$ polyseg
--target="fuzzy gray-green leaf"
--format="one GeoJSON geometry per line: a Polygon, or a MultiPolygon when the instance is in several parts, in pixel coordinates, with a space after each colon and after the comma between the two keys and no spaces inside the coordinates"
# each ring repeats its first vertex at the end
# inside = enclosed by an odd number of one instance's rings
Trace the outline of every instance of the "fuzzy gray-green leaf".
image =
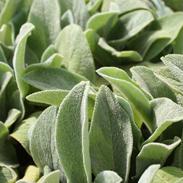
{"type": "Polygon", "coordinates": [[[27,94],[29,86],[24,82],[22,78],[25,71],[25,64],[24,60],[25,54],[26,44],[27,40],[31,33],[31,32],[34,28],[34,26],[30,23],[25,23],[21,28],[19,34],[16,39],[16,46],[13,59],[13,66],[15,71],[15,75],[17,83],[20,93],[21,97],[25,97],[26,93],[27,94]]]}
{"type": "Polygon", "coordinates": [[[89,86],[87,82],[81,82],[73,88],[70,92],[65,98],[61,104],[58,112],[56,126],[56,145],[60,160],[67,178],[70,183],[80,182],[81,183],[91,183],[91,169],[90,165],[89,146],[88,126],[87,105],[89,86]]]}
{"type": "Polygon", "coordinates": [[[165,142],[168,144],[159,143],[157,142],[149,143],[143,146],[141,150],[136,159],[136,171],[138,177],[148,166],[149,166],[153,164],[159,164],[163,165],[169,156],[178,145],[180,144],[181,140],[180,138],[174,138],[176,139],[165,142]]]}
{"type": "Polygon", "coordinates": [[[72,87],[80,82],[80,81],[85,80],[86,80],[85,78],[77,74],[73,73],[70,72],[65,69],[59,68],[40,67],[35,68],[31,72],[27,72],[24,76],[24,80],[29,84],[41,90],[59,89],[68,90],[72,88],[74,88],[72,87]]]}
{"type": "Polygon", "coordinates": [[[133,145],[133,139],[131,123],[128,114],[124,109],[122,105],[120,105],[115,97],[112,93],[108,88],[103,86],[101,87],[97,96],[90,130],[90,151],[92,163],[92,168],[94,173],[97,174],[104,170],[114,170],[124,179],[125,183],[128,179],[132,149],[133,145]]]}
{"type": "Polygon", "coordinates": [[[117,173],[112,171],[106,171],[108,170],[101,172],[96,176],[94,183],[121,183],[122,181],[122,179],[117,173]]]}
{"type": "Polygon", "coordinates": [[[40,58],[41,54],[48,45],[54,42],[57,36],[60,31],[60,18],[61,14],[58,1],[56,0],[52,0],[51,4],[49,0],[34,0],[33,5],[32,3],[31,9],[29,15],[28,21],[35,25],[35,31],[33,31],[33,34],[29,43],[30,48],[35,51],[40,58]],[[49,7],[48,5],[49,3],[49,7]]]}
{"type": "Polygon", "coordinates": [[[53,106],[52,106],[43,111],[43,112],[39,117],[31,133],[30,140],[30,151],[34,161],[37,165],[39,167],[43,169],[45,167],[43,166],[47,166],[51,169],[53,169],[58,165],[56,152],[55,145],[55,125],[57,110],[57,108],[53,106]]]}
{"type": "Polygon", "coordinates": [[[59,35],[56,42],[56,47],[61,55],[63,55],[63,64],[69,71],[74,72],[75,72],[82,75],[90,80],[94,82],[95,80],[95,67],[93,57],[91,52],[87,41],[83,32],[80,26],[72,24],[63,29],[59,35]]]}

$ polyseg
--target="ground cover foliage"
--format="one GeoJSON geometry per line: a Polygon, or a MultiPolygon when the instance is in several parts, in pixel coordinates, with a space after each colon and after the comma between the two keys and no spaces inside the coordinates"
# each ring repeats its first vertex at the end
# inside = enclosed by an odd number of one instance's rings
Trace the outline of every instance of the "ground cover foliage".
{"type": "Polygon", "coordinates": [[[183,7],[182,0],[70,0],[0,0],[0,183],[93,183],[179,183],[183,182],[183,7]]]}

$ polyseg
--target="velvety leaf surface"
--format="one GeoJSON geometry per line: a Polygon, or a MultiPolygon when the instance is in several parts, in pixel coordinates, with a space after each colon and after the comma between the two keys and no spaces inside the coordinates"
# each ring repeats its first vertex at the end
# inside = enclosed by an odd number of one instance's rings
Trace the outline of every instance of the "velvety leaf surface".
{"type": "Polygon", "coordinates": [[[121,16],[118,24],[119,24],[116,29],[117,34],[118,34],[115,40],[110,41],[111,44],[116,46],[121,44],[125,41],[133,37],[139,33],[141,31],[154,20],[152,13],[146,10],[136,10],[138,11],[133,11],[129,13],[125,14],[121,16]],[[118,30],[120,29],[121,31],[118,30]],[[118,40],[117,38],[118,36],[118,40]]]}
{"type": "Polygon", "coordinates": [[[88,128],[87,105],[89,86],[87,82],[81,82],[73,88],[70,92],[65,98],[61,104],[58,111],[56,126],[56,145],[60,160],[64,171],[67,178],[70,183],[79,182],[83,183],[87,182],[91,183],[91,171],[89,151],[89,143],[88,128]]]}
{"type": "Polygon", "coordinates": [[[60,18],[61,14],[58,1],[56,0],[52,0],[51,4],[49,0],[34,0],[29,13],[28,21],[35,25],[35,29],[33,32],[31,39],[29,43],[30,48],[35,51],[40,58],[41,54],[48,45],[54,42],[57,36],[60,31],[60,18]]]}
{"type": "Polygon", "coordinates": [[[165,167],[159,170],[158,171],[153,179],[152,183],[164,182],[171,183],[181,183],[183,180],[183,171],[175,167],[165,167]]]}
{"type": "Polygon", "coordinates": [[[75,24],[79,24],[80,26],[84,28],[86,25],[87,19],[88,21],[89,16],[86,4],[85,3],[83,0],[66,0],[68,1],[62,0],[58,0],[58,2],[59,2],[62,14],[68,10],[72,10],[71,11],[73,15],[74,21],[75,24]]]}
{"type": "Polygon", "coordinates": [[[165,55],[167,56],[161,58],[164,63],[168,68],[175,78],[176,79],[181,82],[183,82],[183,56],[178,54],[173,54],[169,55],[165,55]]]}
{"type": "Polygon", "coordinates": [[[11,109],[8,114],[8,116],[5,122],[5,126],[8,128],[12,126],[20,116],[21,114],[21,112],[19,110],[15,109],[11,109]]]}
{"type": "Polygon", "coordinates": [[[28,90],[28,86],[23,80],[23,78],[22,78],[25,71],[25,63],[24,59],[25,55],[25,49],[27,40],[30,35],[31,31],[35,28],[34,27],[31,23],[25,23],[21,28],[19,34],[16,39],[16,46],[14,55],[13,60],[13,65],[15,73],[16,80],[17,82],[18,88],[20,92],[21,97],[23,97],[27,94],[28,90]]]}
{"type": "MultiPolygon", "coordinates": [[[[128,12],[140,9],[148,9],[148,7],[143,1],[137,0],[136,1],[132,0],[127,0],[129,1],[123,0],[116,0],[115,2],[117,3],[118,7],[119,10],[121,14],[124,14],[128,12]]],[[[103,5],[103,10],[105,11],[109,8],[112,3],[110,3],[115,1],[107,0],[109,1],[106,1],[103,5]]]]}
{"type": "Polygon", "coordinates": [[[34,124],[35,124],[40,113],[38,112],[34,114],[33,114],[29,117],[28,118],[23,120],[19,123],[18,124],[15,128],[13,132],[13,133],[10,134],[12,138],[13,138],[20,143],[25,150],[30,154],[30,150],[29,146],[30,146],[29,136],[30,130],[34,124]]]}
{"type": "Polygon", "coordinates": [[[183,25],[181,21],[183,16],[183,13],[182,12],[178,13],[175,13],[171,15],[163,17],[159,20],[159,26],[158,26],[154,23],[153,27],[157,29],[154,31],[146,31],[145,33],[143,32],[139,37],[138,35],[137,39],[132,42],[131,46],[133,43],[134,47],[133,48],[137,51],[142,55],[143,55],[145,60],[149,60],[151,59],[160,53],[166,46],[170,44],[175,40],[179,33],[182,28],[183,25]],[[138,46],[138,44],[139,43],[143,46],[138,46]]]}
{"type": "Polygon", "coordinates": [[[174,101],[176,102],[176,96],[174,93],[167,84],[163,82],[159,79],[156,76],[150,68],[142,66],[135,66],[137,67],[132,67],[130,70],[132,74],[132,78],[138,83],[141,88],[142,88],[150,94],[151,94],[153,98],[164,97],[169,98],[174,101]]]}
{"type": "Polygon", "coordinates": [[[62,30],[57,39],[56,43],[56,47],[61,55],[63,55],[63,65],[70,71],[75,72],[84,76],[90,80],[94,82],[95,80],[95,68],[93,58],[87,41],[83,32],[82,31],[81,27],[78,26],[73,24],[68,26],[62,30]]]}
{"type": "Polygon", "coordinates": [[[5,3],[3,8],[0,14],[0,26],[2,26],[2,25],[7,23],[11,20],[15,13],[17,9],[20,4],[21,0],[11,1],[13,0],[7,0],[5,3]]]}
{"type": "Polygon", "coordinates": [[[153,125],[154,127],[154,131],[152,135],[145,141],[145,143],[152,142],[158,138],[161,134],[164,131],[171,125],[174,123],[179,122],[182,120],[183,120],[183,108],[179,105],[167,98],[159,98],[151,101],[151,105],[153,109],[154,115],[154,121],[153,125]]]}
{"type": "Polygon", "coordinates": [[[0,30],[0,40],[1,44],[5,44],[3,45],[7,46],[11,47],[14,43],[14,33],[13,26],[9,24],[6,24],[2,25],[2,26],[0,30]]]}
{"type": "Polygon", "coordinates": [[[179,144],[180,144],[181,140],[180,138],[176,138],[173,140],[171,140],[166,143],[168,144],[159,143],[155,142],[151,143],[149,143],[143,146],[141,150],[136,159],[136,172],[137,176],[138,176],[149,166],[153,164],[159,164],[163,165],[167,159],[168,157],[179,144]]]}
{"type": "Polygon", "coordinates": [[[125,183],[128,179],[130,163],[131,156],[133,144],[133,140],[132,129],[130,119],[127,112],[123,108],[123,106],[119,104],[117,100],[110,90],[106,86],[101,87],[97,96],[94,111],[93,117],[90,129],[90,151],[92,163],[92,168],[94,173],[97,174],[104,170],[114,170],[124,179],[125,183]]]}
{"type": "Polygon", "coordinates": [[[107,52],[106,55],[107,53],[106,57],[108,54],[111,60],[112,61],[116,61],[116,64],[125,63],[126,61],[137,62],[141,62],[142,60],[142,59],[141,55],[137,52],[132,50],[130,51],[131,50],[125,51],[118,51],[112,47],[110,46],[101,38],[100,40],[99,38],[98,45],[99,45],[101,49],[103,49],[104,52],[107,52]]]}
{"type": "Polygon", "coordinates": [[[38,182],[39,183],[59,183],[60,181],[59,182],[60,176],[60,172],[61,171],[57,170],[55,171],[54,171],[50,173],[49,174],[42,177],[38,182]]]}
{"type": "Polygon", "coordinates": [[[43,112],[39,117],[34,126],[30,136],[30,151],[34,161],[38,167],[42,168],[42,169],[46,166],[47,166],[51,169],[53,169],[58,165],[57,158],[56,150],[55,145],[55,122],[56,120],[57,108],[52,106],[43,111],[43,112]]]}
{"type": "Polygon", "coordinates": [[[27,72],[24,76],[24,80],[29,84],[41,90],[59,89],[68,90],[81,81],[86,79],[83,77],[74,73],[72,73],[64,69],[60,68],[56,68],[36,67],[38,68],[31,71],[32,72],[27,72]]]}
{"type": "Polygon", "coordinates": [[[154,177],[154,176],[159,169],[160,169],[160,165],[156,164],[154,165],[152,165],[147,168],[142,175],[139,180],[138,183],[146,183],[144,182],[148,183],[152,183],[152,181],[154,177]]]}
{"type": "Polygon", "coordinates": [[[70,91],[66,90],[46,90],[38,92],[37,92],[27,96],[27,100],[38,103],[41,103],[50,105],[54,105],[59,107],[59,106],[65,97],[68,93],[70,91]]]}
{"type": "Polygon", "coordinates": [[[120,183],[122,182],[122,178],[116,173],[112,171],[102,171],[104,172],[100,172],[96,177],[94,183],[120,183]]]}
{"type": "Polygon", "coordinates": [[[47,60],[49,58],[54,54],[58,52],[57,51],[55,47],[56,46],[52,44],[48,46],[44,51],[41,57],[41,62],[43,62],[47,60]]]}
{"type": "Polygon", "coordinates": [[[51,68],[59,68],[61,67],[62,59],[63,61],[63,56],[59,55],[61,54],[56,54],[56,53],[54,54],[48,58],[48,59],[41,63],[31,64],[31,65],[27,67],[26,72],[34,71],[34,69],[36,69],[40,67],[40,68],[44,67],[51,68]]]}
{"type": "Polygon", "coordinates": [[[100,65],[105,66],[112,66],[119,65],[117,66],[124,64],[128,62],[141,62],[142,60],[141,54],[140,56],[138,52],[132,50],[120,51],[119,51],[112,47],[102,38],[92,29],[88,29],[85,33],[87,39],[90,46],[90,48],[94,56],[94,57],[100,65]]]}
{"type": "MultiPolygon", "coordinates": [[[[134,83],[124,71],[117,68],[110,67],[106,68],[105,67],[98,70],[97,69],[97,73],[103,77],[108,81],[109,81],[111,85],[118,89],[121,94],[126,97],[135,109],[134,110],[139,112],[139,113],[141,116],[145,121],[144,120],[150,131],[152,128],[152,123],[151,118],[152,112],[150,104],[148,99],[145,93],[134,83]]],[[[137,122],[136,120],[137,124],[137,125],[141,126],[141,121],[137,122]]]]}
{"type": "Polygon", "coordinates": [[[118,20],[119,20],[118,15],[118,13],[116,12],[104,12],[96,14],[89,19],[87,23],[87,29],[91,29],[98,33],[101,37],[108,38],[109,34],[115,26],[116,25],[118,20]]]}

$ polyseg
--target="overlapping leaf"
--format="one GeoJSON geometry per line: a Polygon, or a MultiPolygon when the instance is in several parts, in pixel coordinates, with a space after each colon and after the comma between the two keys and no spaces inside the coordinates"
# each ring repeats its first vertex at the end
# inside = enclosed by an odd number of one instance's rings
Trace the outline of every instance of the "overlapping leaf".
{"type": "Polygon", "coordinates": [[[61,104],[58,111],[56,126],[56,145],[60,160],[67,178],[70,183],[79,182],[83,183],[87,182],[91,183],[91,165],[89,153],[89,143],[88,128],[87,105],[88,92],[89,88],[88,83],[84,82],[81,82],[72,89],[61,104]]]}
{"type": "Polygon", "coordinates": [[[124,109],[122,105],[120,105],[115,97],[107,87],[101,87],[97,96],[94,111],[93,117],[90,130],[90,150],[92,165],[93,172],[96,174],[104,170],[114,170],[123,178],[125,182],[128,180],[129,169],[133,143],[132,127],[131,126],[130,118],[124,109]]]}
{"type": "Polygon", "coordinates": [[[81,28],[77,25],[70,25],[63,29],[60,33],[57,39],[56,43],[56,47],[61,55],[63,55],[63,65],[70,71],[75,72],[84,76],[90,80],[94,82],[95,80],[95,68],[93,58],[87,41],[81,28]]]}

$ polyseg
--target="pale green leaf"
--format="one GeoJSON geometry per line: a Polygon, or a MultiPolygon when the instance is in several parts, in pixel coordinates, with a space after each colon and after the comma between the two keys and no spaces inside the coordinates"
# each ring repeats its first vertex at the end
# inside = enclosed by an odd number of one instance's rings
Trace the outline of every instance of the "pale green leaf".
{"type": "Polygon", "coordinates": [[[145,143],[152,142],[158,138],[162,133],[164,131],[170,126],[174,123],[181,122],[179,121],[183,120],[183,107],[175,103],[171,100],[167,98],[156,98],[158,99],[154,99],[151,101],[151,105],[153,110],[154,115],[153,124],[153,129],[154,129],[152,134],[145,142],[145,143]]]}
{"type": "Polygon", "coordinates": [[[159,19],[158,23],[157,25],[155,21],[153,25],[152,24],[153,30],[148,30],[144,32],[141,33],[135,40],[130,43],[130,48],[133,49],[134,49],[140,53],[144,58],[144,60],[149,60],[153,58],[159,54],[162,50],[174,41],[177,37],[183,26],[182,20],[183,16],[183,13],[181,12],[176,12],[178,13],[174,13],[171,15],[165,16],[159,19]],[[140,47],[139,45],[140,42],[140,47]]]}
{"type": "Polygon", "coordinates": [[[53,169],[57,167],[58,165],[56,150],[55,145],[55,125],[57,110],[57,108],[53,106],[51,106],[44,110],[37,120],[31,132],[30,139],[30,151],[33,159],[37,166],[41,168],[42,169],[46,166],[47,166],[51,169],[53,169]]]}
{"type": "MultiPolygon", "coordinates": [[[[65,97],[69,92],[68,90],[43,90],[45,91],[36,92],[27,96],[26,99],[30,101],[41,105],[42,104],[50,105],[54,105],[58,107],[59,107],[61,103],[65,97]]],[[[95,100],[95,94],[91,92],[90,92],[88,100],[88,114],[90,119],[91,119],[93,111],[95,100]]]]}
{"type": "Polygon", "coordinates": [[[1,9],[0,18],[0,27],[4,24],[6,24],[12,19],[16,12],[18,7],[19,7],[21,0],[6,0],[6,2],[2,10],[1,9]]]}
{"type": "MultiPolygon", "coordinates": [[[[183,85],[172,73],[167,67],[163,67],[165,68],[162,68],[154,74],[158,77],[156,78],[158,78],[163,82],[167,84],[175,93],[179,95],[183,95],[183,85]]],[[[174,69],[176,68],[171,68],[174,69]]],[[[180,76],[179,77],[180,79],[180,76]]]]}
{"type": "Polygon", "coordinates": [[[152,181],[154,177],[154,176],[159,169],[160,169],[160,165],[156,164],[154,165],[152,165],[147,168],[142,175],[139,180],[138,183],[152,183],[152,181]]]}
{"type": "Polygon", "coordinates": [[[21,111],[20,111],[16,109],[12,109],[8,112],[8,116],[4,124],[5,124],[6,127],[9,128],[15,123],[20,116],[21,115],[21,111]]]}
{"type": "Polygon", "coordinates": [[[59,183],[60,181],[59,182],[60,178],[60,171],[58,170],[51,172],[48,174],[43,176],[37,183],[59,183]]]}
{"type": "Polygon", "coordinates": [[[88,11],[90,15],[92,15],[96,13],[99,9],[103,2],[103,0],[90,0],[87,5],[88,11]]]}
{"type": "Polygon", "coordinates": [[[135,122],[132,108],[129,102],[125,99],[121,97],[117,96],[116,96],[118,101],[122,108],[123,108],[130,118],[131,125],[132,127],[133,139],[133,143],[134,147],[138,149],[141,145],[141,141],[143,140],[142,134],[140,130],[136,124],[135,122]]]}
{"type": "Polygon", "coordinates": [[[94,82],[95,80],[95,67],[91,51],[90,50],[88,43],[83,32],[81,28],[77,25],[72,24],[63,29],[59,35],[56,42],[56,47],[61,55],[63,55],[63,64],[69,71],[77,73],[82,75],[90,80],[94,82]]]}
{"type": "Polygon", "coordinates": [[[90,151],[92,163],[92,168],[95,175],[99,173],[104,170],[114,170],[124,179],[125,183],[128,179],[131,157],[133,145],[133,140],[132,129],[131,125],[130,118],[122,105],[119,104],[118,101],[112,93],[106,86],[101,87],[97,96],[95,105],[94,110],[93,117],[90,129],[90,151]]]}
{"type": "Polygon", "coordinates": [[[74,17],[72,16],[74,16],[71,10],[70,9],[68,10],[62,15],[61,20],[61,25],[62,27],[66,27],[67,25],[74,24],[74,17]]]}
{"type": "Polygon", "coordinates": [[[107,52],[106,54],[109,54],[105,56],[108,56],[111,60],[113,65],[118,65],[126,62],[126,63],[130,61],[133,62],[141,62],[142,60],[142,59],[141,55],[137,52],[132,50],[122,51],[118,51],[112,47],[107,44],[103,39],[99,39],[98,44],[103,50],[107,52]]]}
{"type": "Polygon", "coordinates": [[[60,18],[61,14],[58,1],[56,0],[52,0],[51,4],[49,0],[34,0],[29,14],[28,21],[35,25],[35,30],[32,35],[29,44],[30,48],[35,51],[36,54],[37,52],[38,57],[41,57],[42,52],[46,49],[49,44],[54,43],[55,40],[57,36],[60,31],[60,18]]]}
{"type": "Polygon", "coordinates": [[[158,170],[154,177],[152,181],[152,183],[157,183],[161,182],[172,183],[181,183],[183,180],[183,172],[182,170],[175,167],[163,167],[162,169],[158,170]]]}
{"type": "Polygon", "coordinates": [[[13,138],[22,145],[22,146],[27,152],[28,153],[30,154],[29,143],[30,145],[29,138],[29,132],[32,127],[36,122],[39,115],[39,112],[32,114],[31,116],[26,119],[23,120],[16,125],[14,131],[10,134],[12,138],[13,138]]]}
{"type": "Polygon", "coordinates": [[[123,0],[106,0],[106,2],[104,2],[102,9],[103,11],[107,11],[109,9],[112,2],[116,2],[119,8],[119,10],[118,11],[122,14],[128,13],[128,12],[140,9],[149,9],[149,8],[146,3],[140,0],[127,0],[129,1],[123,0]]]}
{"type": "Polygon", "coordinates": [[[9,72],[13,73],[13,69],[6,63],[0,62],[0,71],[5,72],[9,72]]]}
{"type": "Polygon", "coordinates": [[[122,182],[122,178],[116,173],[112,171],[106,171],[108,170],[101,172],[96,176],[94,183],[120,183],[122,182]]]}
{"type": "Polygon", "coordinates": [[[80,182],[81,183],[91,182],[91,169],[90,165],[89,146],[88,126],[87,105],[89,86],[87,82],[81,82],[73,88],[70,92],[65,98],[61,104],[58,112],[56,126],[56,145],[60,160],[67,178],[70,183],[80,182]]]}
{"type": "Polygon", "coordinates": [[[161,59],[166,66],[167,66],[169,70],[172,74],[174,76],[175,80],[177,80],[183,83],[183,55],[175,54],[169,54],[171,55],[166,55],[166,56],[161,58],[161,59]]]}
{"type": "Polygon", "coordinates": [[[175,102],[176,102],[176,96],[174,93],[167,84],[163,82],[158,78],[156,76],[150,68],[142,66],[135,66],[137,67],[133,67],[129,70],[131,71],[133,80],[135,80],[139,85],[139,86],[151,95],[152,95],[153,98],[165,97],[169,98],[175,102]]]}
{"type": "Polygon", "coordinates": [[[154,19],[152,13],[146,10],[140,10],[136,11],[133,11],[124,15],[120,17],[118,25],[116,28],[115,35],[114,34],[115,40],[110,41],[111,44],[116,46],[119,45],[119,46],[129,39],[135,36],[136,35],[152,22],[154,19]]]}
{"type": "Polygon", "coordinates": [[[57,0],[59,1],[62,14],[66,12],[67,10],[71,10],[74,17],[74,22],[75,24],[79,24],[81,27],[85,28],[86,24],[87,21],[89,16],[86,4],[85,4],[84,0],[66,0],[68,1],[62,0],[57,0]]]}
{"type": "Polygon", "coordinates": [[[83,80],[87,80],[85,78],[77,74],[73,73],[61,68],[37,67],[37,70],[36,68],[30,72],[26,73],[24,76],[24,80],[29,84],[41,90],[59,89],[68,90],[78,83],[83,80]]]}
{"type": "Polygon", "coordinates": [[[14,32],[13,25],[9,24],[3,24],[0,30],[0,42],[5,45],[7,46],[11,46],[9,47],[13,46],[14,42],[14,32]]]}
{"type": "Polygon", "coordinates": [[[107,38],[112,30],[115,26],[117,23],[119,19],[118,17],[118,13],[114,12],[105,12],[101,13],[98,13],[94,15],[88,20],[87,24],[87,28],[90,29],[94,30],[96,32],[102,37],[107,38]]]}
{"type": "MultiPolygon", "coordinates": [[[[152,128],[152,118],[151,120],[152,115],[152,111],[151,106],[149,100],[147,96],[130,78],[125,71],[122,70],[117,68],[111,67],[104,67],[98,70],[97,69],[97,73],[103,77],[108,81],[109,81],[112,86],[118,90],[121,94],[122,95],[126,97],[135,109],[144,120],[144,124],[145,123],[151,132],[152,128]]],[[[141,123],[142,122],[138,122],[139,127],[141,123]]]]}
{"type": "Polygon", "coordinates": [[[120,51],[119,51],[115,49],[105,42],[105,40],[99,37],[99,36],[96,32],[91,29],[88,29],[85,33],[87,39],[90,46],[90,48],[96,61],[101,65],[104,66],[108,66],[121,65],[125,63],[134,62],[138,62],[142,61],[142,57],[138,54],[138,52],[132,50],[120,51]]]}
{"type": "Polygon", "coordinates": [[[45,90],[43,91],[38,92],[28,95],[26,98],[26,99],[32,102],[40,103],[50,105],[54,105],[59,107],[61,103],[65,97],[68,93],[70,91],[66,90],[45,90]]]}
{"type": "Polygon", "coordinates": [[[168,6],[165,5],[164,1],[160,0],[151,0],[153,5],[154,5],[156,13],[158,16],[159,17],[167,16],[168,15],[173,14],[172,8],[171,10],[168,6]]]}
{"type": "Polygon", "coordinates": [[[41,173],[39,168],[36,167],[32,165],[30,165],[30,167],[29,165],[25,171],[25,173],[22,179],[19,180],[15,183],[27,183],[34,182],[38,181],[39,178],[41,173]]]}
{"type": "Polygon", "coordinates": [[[173,44],[173,53],[178,54],[183,54],[183,48],[182,44],[183,40],[183,28],[182,28],[178,35],[173,44]]]}
{"type": "Polygon", "coordinates": [[[16,39],[16,46],[13,59],[13,65],[15,73],[16,81],[20,92],[21,98],[25,97],[26,93],[27,94],[29,86],[23,81],[23,78],[22,78],[25,71],[25,64],[24,60],[25,54],[26,44],[27,40],[31,33],[31,32],[34,28],[34,27],[31,23],[27,23],[22,26],[18,35],[16,39]]]}
{"type": "Polygon", "coordinates": [[[41,57],[41,62],[43,62],[47,60],[49,58],[54,54],[57,52],[57,51],[54,45],[52,45],[52,44],[48,46],[43,53],[41,57]]]}
{"type": "Polygon", "coordinates": [[[180,138],[174,138],[176,139],[167,141],[167,144],[159,143],[155,142],[151,143],[149,143],[143,146],[141,150],[137,156],[136,161],[136,175],[138,176],[149,166],[153,164],[159,164],[163,165],[166,161],[169,156],[178,145],[180,144],[181,140],[180,138]]]}
{"type": "Polygon", "coordinates": [[[33,69],[37,69],[38,67],[43,68],[41,67],[56,68],[60,68],[61,66],[61,65],[63,58],[60,54],[54,53],[56,54],[54,54],[48,58],[48,59],[41,63],[32,64],[26,68],[26,72],[30,72],[35,70],[33,69]]]}

